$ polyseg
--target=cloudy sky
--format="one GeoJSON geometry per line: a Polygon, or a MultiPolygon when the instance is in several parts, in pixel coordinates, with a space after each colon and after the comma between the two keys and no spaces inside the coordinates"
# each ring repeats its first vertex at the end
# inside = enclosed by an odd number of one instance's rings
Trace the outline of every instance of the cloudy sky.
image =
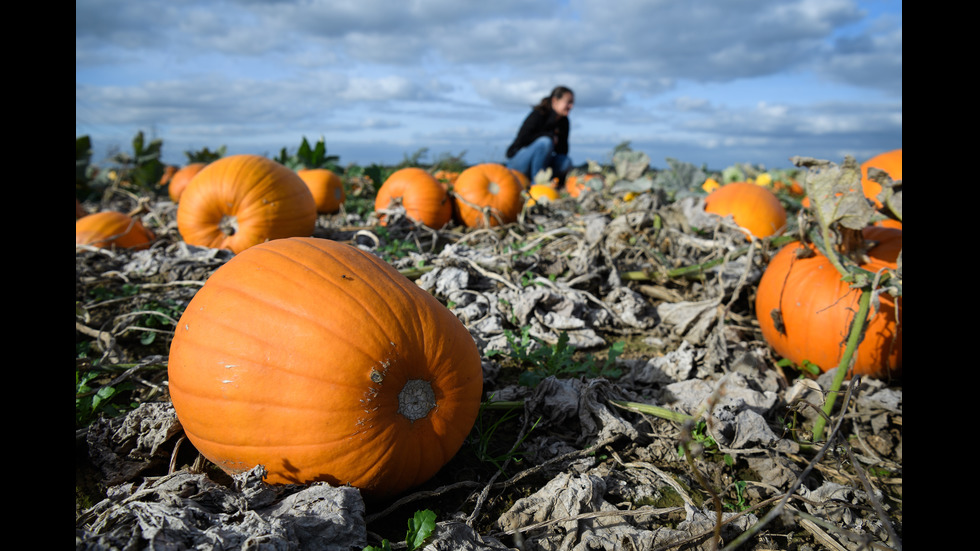
{"type": "Polygon", "coordinates": [[[229,154],[252,153],[274,156],[285,146],[293,153],[304,136],[312,142],[324,137],[329,154],[338,155],[342,164],[396,163],[426,147],[428,163],[443,155],[463,155],[467,163],[500,161],[530,107],[559,83],[576,91],[570,142],[574,162],[606,161],[615,145],[625,142],[650,156],[653,167],[664,167],[668,157],[718,170],[738,162],[785,168],[794,154],[840,161],[847,153],[861,160],[902,145],[902,0],[229,0],[76,0],[76,136],[91,135],[97,165],[113,150],[129,151],[137,130],[164,140],[164,161],[183,165],[186,151],[226,146],[229,154]]]}

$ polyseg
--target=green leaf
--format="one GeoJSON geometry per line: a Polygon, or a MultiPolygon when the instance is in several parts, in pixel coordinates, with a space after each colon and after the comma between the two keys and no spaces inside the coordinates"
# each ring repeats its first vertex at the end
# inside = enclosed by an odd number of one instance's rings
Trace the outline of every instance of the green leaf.
{"type": "Polygon", "coordinates": [[[409,550],[415,550],[420,548],[426,539],[430,537],[435,528],[435,523],[436,515],[433,511],[426,509],[415,513],[414,517],[408,521],[408,531],[406,540],[409,550]]]}
{"type": "Polygon", "coordinates": [[[99,389],[95,394],[92,399],[91,411],[93,412],[97,411],[99,407],[103,402],[107,402],[109,400],[117,393],[116,389],[110,386],[106,386],[99,389]]]}

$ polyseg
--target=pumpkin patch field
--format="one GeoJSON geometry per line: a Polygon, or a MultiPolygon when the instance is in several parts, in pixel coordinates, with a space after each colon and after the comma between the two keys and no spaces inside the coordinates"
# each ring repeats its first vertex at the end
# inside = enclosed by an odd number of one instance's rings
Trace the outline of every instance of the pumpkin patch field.
{"type": "Polygon", "coordinates": [[[493,161],[468,164],[452,156],[427,165],[416,156],[397,166],[344,164],[304,141],[298,152],[273,158],[206,151],[188,154],[190,168],[163,166],[144,151],[132,161],[97,167],[76,148],[76,549],[523,549],[901,549],[903,536],[902,443],[901,151],[862,167],[863,159],[820,160],[795,156],[783,170],[747,164],[713,170],[668,158],[656,167],[645,153],[618,146],[609,160],[577,166],[567,181],[520,177],[493,161]]]}

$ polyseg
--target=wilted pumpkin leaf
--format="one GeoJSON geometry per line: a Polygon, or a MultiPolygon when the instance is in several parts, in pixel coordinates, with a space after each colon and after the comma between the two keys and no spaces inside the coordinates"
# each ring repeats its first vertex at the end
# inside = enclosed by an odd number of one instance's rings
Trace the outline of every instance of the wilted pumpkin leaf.
{"type": "Polygon", "coordinates": [[[657,189],[665,191],[672,199],[678,199],[687,196],[695,195],[696,190],[704,183],[708,176],[704,170],[690,163],[683,162],[668,157],[666,160],[670,168],[657,173],[653,185],[657,189]]]}
{"type": "Polygon", "coordinates": [[[634,180],[640,177],[646,171],[649,166],[650,159],[647,154],[639,151],[626,150],[622,150],[615,153],[613,157],[613,162],[618,178],[625,180],[634,180]]]}
{"type": "Polygon", "coordinates": [[[877,198],[887,209],[896,216],[900,222],[902,219],[902,180],[894,181],[887,172],[871,166],[868,170],[868,178],[880,184],[882,189],[877,198]]]}
{"type": "Polygon", "coordinates": [[[792,162],[797,166],[807,168],[808,172],[804,182],[806,193],[811,202],[811,209],[821,226],[830,228],[835,222],[846,228],[859,230],[870,224],[875,212],[873,207],[867,200],[863,193],[860,165],[849,155],[841,166],[829,161],[803,157],[792,157],[792,162]]]}

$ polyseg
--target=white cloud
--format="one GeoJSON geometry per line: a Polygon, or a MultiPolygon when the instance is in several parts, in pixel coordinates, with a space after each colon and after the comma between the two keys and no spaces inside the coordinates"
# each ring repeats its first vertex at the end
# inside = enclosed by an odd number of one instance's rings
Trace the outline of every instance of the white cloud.
{"type": "Polygon", "coordinates": [[[166,143],[171,136],[192,137],[194,132],[218,142],[206,146],[261,143],[264,132],[271,152],[298,142],[302,134],[338,133],[325,136],[337,152],[356,137],[359,155],[372,150],[364,144],[373,138],[388,155],[401,144],[411,151],[437,144],[491,158],[509,142],[529,108],[559,83],[576,90],[572,151],[593,154],[623,141],[668,149],[673,142],[682,151],[721,160],[755,153],[782,160],[784,147],[808,156],[854,148],[901,146],[901,3],[896,0],[746,0],[740,1],[546,0],[475,3],[441,0],[254,1],[250,0],[79,0],[76,4],[76,134],[91,134],[97,146],[109,139],[126,143],[138,129],[159,128],[166,143]]]}

